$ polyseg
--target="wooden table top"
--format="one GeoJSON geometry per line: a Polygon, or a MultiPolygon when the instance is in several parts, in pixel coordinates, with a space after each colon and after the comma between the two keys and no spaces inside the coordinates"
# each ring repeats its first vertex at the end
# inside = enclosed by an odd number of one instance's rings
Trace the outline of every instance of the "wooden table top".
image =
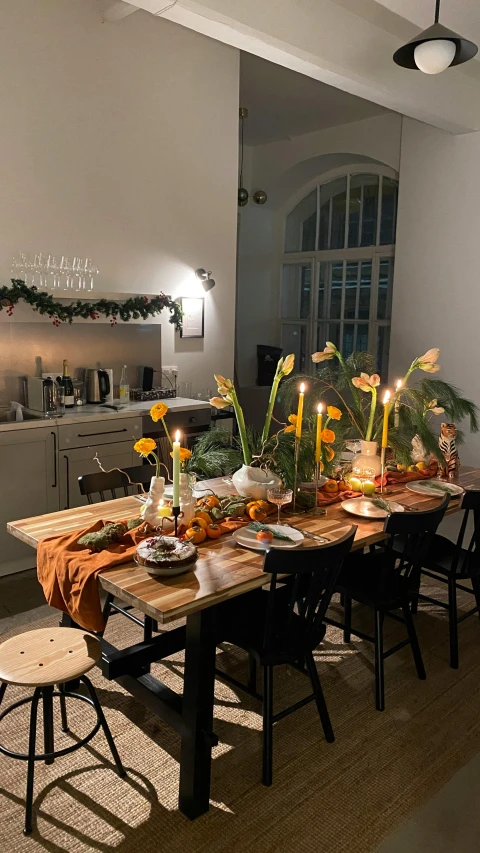
{"type": "MultiPolygon", "coordinates": [[[[132,562],[106,572],[99,576],[99,582],[104,589],[162,623],[167,623],[264,585],[265,575],[262,570],[263,556],[235,545],[231,537],[224,536],[217,540],[209,540],[198,547],[199,555],[193,571],[168,579],[150,576],[145,570],[132,562]]],[[[116,521],[138,515],[140,504],[136,497],[127,497],[102,503],[66,510],[8,523],[7,528],[12,535],[35,548],[43,538],[83,529],[99,519],[116,521]]],[[[327,507],[327,516],[316,516],[311,513],[298,515],[288,514],[288,522],[305,530],[332,539],[342,536],[354,522],[358,527],[353,548],[358,549],[384,539],[383,521],[363,520],[347,514],[339,503],[327,507]]],[[[407,490],[404,485],[389,487],[386,497],[417,509],[425,510],[438,507],[438,499],[420,495],[407,490]]],[[[480,469],[463,468],[457,481],[461,486],[480,488],[480,469]]],[[[205,489],[211,488],[219,495],[232,493],[234,487],[226,480],[219,478],[201,483],[205,489]]],[[[453,501],[447,512],[451,514],[459,510],[459,500],[453,501]]],[[[315,541],[306,539],[302,546],[315,546],[315,541]]]]}

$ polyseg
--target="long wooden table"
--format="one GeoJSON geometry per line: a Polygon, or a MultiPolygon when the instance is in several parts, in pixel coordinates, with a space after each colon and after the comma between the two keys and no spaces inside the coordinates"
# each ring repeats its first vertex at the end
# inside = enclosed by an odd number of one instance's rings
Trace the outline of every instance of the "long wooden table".
{"type": "MultiPolygon", "coordinates": [[[[181,734],[179,809],[192,820],[209,809],[211,749],[218,742],[213,730],[213,714],[216,646],[215,609],[225,600],[263,586],[266,580],[262,555],[237,547],[231,538],[225,536],[218,540],[208,541],[199,546],[199,556],[193,571],[167,580],[154,577],[132,562],[99,575],[99,584],[106,591],[157,621],[165,624],[184,617],[187,624],[119,651],[103,638],[102,671],[106,678],[115,680],[181,734]],[[183,695],[178,694],[150,674],[149,665],[185,648],[185,670],[183,695]]],[[[116,521],[138,515],[140,504],[134,496],[8,523],[7,528],[12,535],[35,548],[43,538],[83,529],[100,519],[116,521]]],[[[290,524],[332,540],[338,537],[354,522],[358,527],[353,548],[363,548],[384,539],[383,522],[356,518],[346,513],[338,503],[328,507],[326,516],[317,516],[312,513],[294,515],[286,513],[290,524]]],[[[390,487],[386,496],[416,510],[426,510],[437,506],[439,500],[414,493],[401,486],[390,487]]],[[[466,488],[480,488],[480,469],[463,468],[457,482],[466,488]]],[[[221,478],[203,482],[199,487],[213,490],[220,495],[232,493],[232,485],[221,478]]],[[[459,511],[459,500],[453,500],[447,514],[459,511]]],[[[63,614],[61,625],[73,626],[71,619],[63,614]]],[[[304,546],[316,545],[316,541],[305,539],[304,546]]]]}

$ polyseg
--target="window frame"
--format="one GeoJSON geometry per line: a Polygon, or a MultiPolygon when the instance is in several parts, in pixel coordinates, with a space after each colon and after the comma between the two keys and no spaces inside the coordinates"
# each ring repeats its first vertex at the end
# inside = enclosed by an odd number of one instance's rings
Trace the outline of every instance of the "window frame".
{"type": "MultiPolygon", "coordinates": [[[[345,323],[349,325],[361,324],[369,326],[368,350],[375,354],[377,350],[379,327],[391,327],[391,318],[382,321],[377,318],[380,265],[381,260],[395,257],[395,244],[379,245],[381,225],[381,213],[383,178],[398,181],[398,173],[388,167],[365,162],[347,167],[344,166],[330,171],[302,187],[282,210],[283,219],[279,271],[279,298],[278,307],[279,327],[278,331],[279,339],[283,345],[283,329],[284,325],[301,326],[306,327],[306,362],[302,372],[315,373],[315,367],[307,355],[317,350],[317,328],[320,323],[334,323],[339,325],[339,340],[343,340],[343,330],[345,323]],[[317,207],[316,212],[316,234],[315,245],[318,245],[320,220],[320,188],[336,178],[343,177],[351,177],[358,174],[379,175],[379,186],[376,231],[376,245],[363,247],[348,247],[349,230],[350,188],[350,180],[347,180],[346,199],[346,222],[343,248],[312,251],[284,252],[288,214],[316,188],[317,207]],[[344,279],[346,274],[346,265],[347,261],[371,261],[372,267],[370,314],[368,319],[344,320],[343,315],[345,288],[343,288],[341,316],[339,320],[318,319],[318,295],[321,263],[335,262],[344,264],[344,279]],[[308,319],[282,318],[282,280],[284,267],[292,264],[310,265],[311,271],[310,314],[308,319]]],[[[388,370],[388,357],[387,363],[382,366],[382,373],[386,374],[388,370]]],[[[329,219],[329,230],[332,216],[330,204],[329,219]]]]}

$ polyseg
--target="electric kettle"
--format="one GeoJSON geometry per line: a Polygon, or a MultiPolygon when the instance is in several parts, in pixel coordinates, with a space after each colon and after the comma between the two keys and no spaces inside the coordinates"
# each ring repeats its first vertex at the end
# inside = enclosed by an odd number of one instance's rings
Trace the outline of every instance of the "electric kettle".
{"type": "Polygon", "coordinates": [[[109,373],[105,370],[100,368],[87,368],[85,371],[85,383],[87,403],[105,403],[111,392],[109,373]]]}

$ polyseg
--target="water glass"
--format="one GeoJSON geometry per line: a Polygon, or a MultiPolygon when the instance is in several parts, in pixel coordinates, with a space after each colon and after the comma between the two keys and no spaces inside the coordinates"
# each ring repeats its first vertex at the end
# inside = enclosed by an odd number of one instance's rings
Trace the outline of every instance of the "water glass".
{"type": "Polygon", "coordinates": [[[56,395],[56,409],[58,417],[62,417],[65,413],[65,388],[61,385],[57,384],[55,389],[56,395]]]}

